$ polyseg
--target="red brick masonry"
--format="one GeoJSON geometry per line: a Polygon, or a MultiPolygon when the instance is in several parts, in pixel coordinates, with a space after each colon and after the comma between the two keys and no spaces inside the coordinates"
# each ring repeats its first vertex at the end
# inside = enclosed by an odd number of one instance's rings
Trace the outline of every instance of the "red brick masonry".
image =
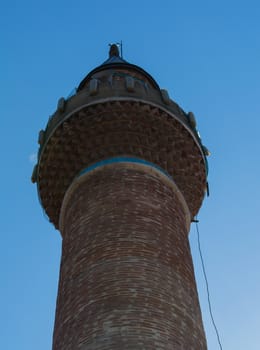
{"type": "Polygon", "coordinates": [[[141,165],[113,164],[98,169],[82,176],[76,184],[72,184],[66,195],[62,206],[60,227],[63,238],[62,256],[53,345],[53,350],[110,350],[114,349],[151,350],[206,350],[206,344],[188,239],[187,208],[176,186],[160,172],[141,165]]]}

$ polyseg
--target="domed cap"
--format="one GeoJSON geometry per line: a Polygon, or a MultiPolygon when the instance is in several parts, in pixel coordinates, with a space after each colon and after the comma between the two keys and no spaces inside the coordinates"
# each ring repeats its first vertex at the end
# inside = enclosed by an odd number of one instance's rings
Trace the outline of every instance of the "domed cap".
{"type": "Polygon", "coordinates": [[[120,56],[119,50],[117,44],[111,44],[110,47],[109,54],[109,58],[101,65],[97,67],[93,70],[82,80],[77,89],[77,93],[78,92],[84,89],[84,88],[90,79],[91,80],[95,74],[100,72],[102,71],[114,69],[114,70],[125,71],[129,72],[130,71],[135,72],[136,74],[146,78],[153,87],[154,88],[160,90],[159,86],[158,85],[152,76],[139,66],[129,63],[120,56]]]}

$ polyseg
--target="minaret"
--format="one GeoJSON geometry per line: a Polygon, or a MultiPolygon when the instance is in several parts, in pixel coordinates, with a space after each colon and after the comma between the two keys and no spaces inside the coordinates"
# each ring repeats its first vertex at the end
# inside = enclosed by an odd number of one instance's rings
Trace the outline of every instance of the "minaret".
{"type": "Polygon", "coordinates": [[[40,131],[38,161],[33,172],[32,181],[36,182],[41,203],[50,220],[62,234],[62,253],[53,342],[53,350],[174,350],[207,350],[188,238],[190,223],[200,208],[207,185],[207,152],[198,135],[194,116],[190,111],[187,115],[169,96],[166,90],[161,90],[155,80],[143,69],[127,62],[120,56],[117,46],[112,44],[108,60],[88,74],[79,85],[75,94],[67,99],[61,98],[54,114],[50,117],[45,130],[40,131]]]}

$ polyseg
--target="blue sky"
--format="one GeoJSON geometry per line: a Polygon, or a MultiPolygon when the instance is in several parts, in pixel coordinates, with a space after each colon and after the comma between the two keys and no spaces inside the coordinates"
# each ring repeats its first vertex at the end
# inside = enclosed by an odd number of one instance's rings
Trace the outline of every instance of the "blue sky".
{"type": "MultiPolygon", "coordinates": [[[[1,179],[1,237],[0,272],[1,276],[0,303],[1,308],[0,327],[1,348],[8,350],[50,350],[54,318],[61,243],[60,234],[48,222],[38,202],[36,188],[30,181],[37,145],[38,131],[45,126],[49,116],[56,108],[57,99],[62,96],[66,97],[88,72],[107,58],[108,43],[123,40],[125,59],[144,68],[155,78],[160,86],[167,89],[172,99],[179,103],[185,111],[193,110],[198,122],[198,127],[204,143],[210,149],[209,168],[210,197],[206,198],[199,215],[202,247],[210,286],[212,307],[223,345],[223,350],[259,350],[260,338],[260,310],[259,306],[260,284],[259,274],[260,258],[260,232],[259,225],[260,193],[259,184],[260,172],[259,159],[260,143],[259,139],[260,123],[260,2],[251,0],[187,1],[164,0],[103,1],[18,1],[6,0],[1,3],[0,21],[1,57],[1,136],[0,140],[2,164],[1,179]]],[[[191,227],[190,238],[201,305],[209,350],[217,350],[218,346],[208,312],[206,291],[197,248],[195,227],[191,227]]]]}

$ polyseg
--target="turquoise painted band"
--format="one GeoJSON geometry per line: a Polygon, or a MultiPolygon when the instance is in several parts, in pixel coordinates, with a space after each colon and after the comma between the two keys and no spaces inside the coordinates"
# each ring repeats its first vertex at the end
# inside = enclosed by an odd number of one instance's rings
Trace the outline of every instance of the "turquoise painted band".
{"type": "Polygon", "coordinates": [[[81,170],[77,177],[79,177],[101,166],[107,165],[115,163],[134,163],[146,165],[156,169],[156,170],[161,172],[165,175],[172,180],[172,176],[166,171],[159,166],[153,163],[139,158],[131,157],[126,157],[122,156],[124,157],[115,157],[102,160],[95,163],[81,170]]]}

